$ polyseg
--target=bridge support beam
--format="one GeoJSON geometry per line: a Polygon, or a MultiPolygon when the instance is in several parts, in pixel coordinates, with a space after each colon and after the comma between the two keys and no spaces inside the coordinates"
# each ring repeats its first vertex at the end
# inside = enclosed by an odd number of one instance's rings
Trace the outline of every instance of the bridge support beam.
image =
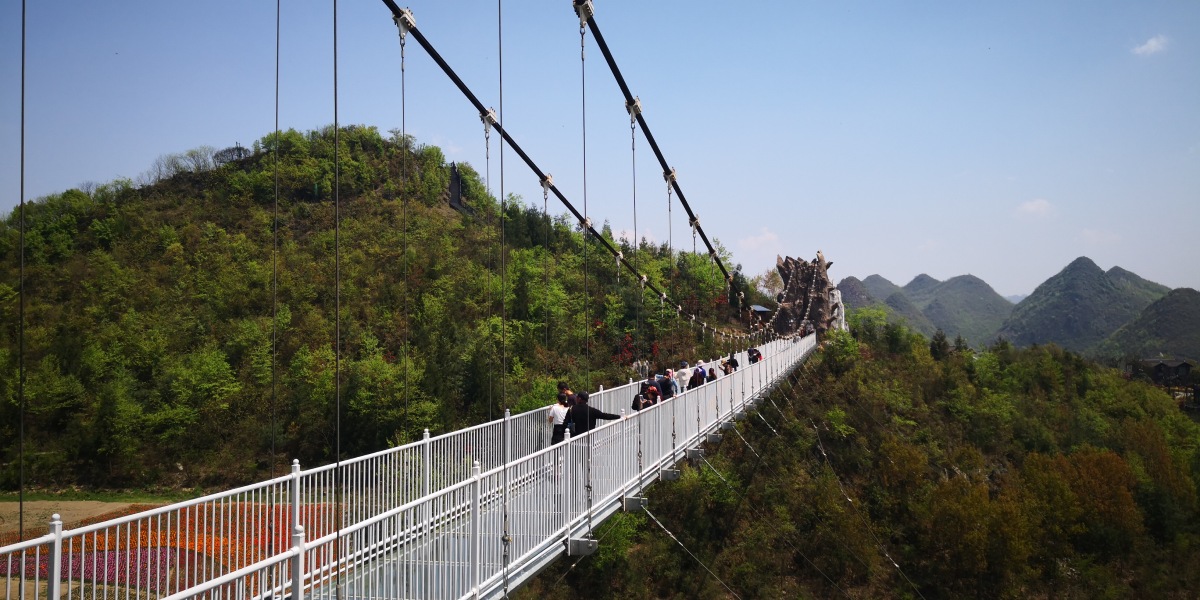
{"type": "Polygon", "coordinates": [[[704,457],[704,449],[696,447],[698,448],[688,448],[686,451],[686,458],[693,460],[698,460],[704,457]]]}
{"type": "Polygon", "coordinates": [[[584,556],[593,554],[598,548],[598,541],[590,538],[571,538],[566,541],[567,553],[568,556],[584,556]]]}
{"type": "Polygon", "coordinates": [[[706,439],[707,443],[711,444],[715,444],[719,443],[722,439],[723,435],[719,433],[711,433],[706,435],[706,439]]]}
{"type": "Polygon", "coordinates": [[[646,497],[627,496],[622,498],[623,505],[622,507],[625,512],[632,512],[644,509],[649,504],[646,497]]]}
{"type": "Polygon", "coordinates": [[[726,431],[733,430],[736,426],[733,421],[726,421],[721,423],[720,428],[721,430],[726,431]]]}
{"type": "Polygon", "coordinates": [[[670,468],[665,468],[660,471],[660,475],[659,479],[666,482],[677,481],[680,477],[680,472],[678,469],[670,468]]]}

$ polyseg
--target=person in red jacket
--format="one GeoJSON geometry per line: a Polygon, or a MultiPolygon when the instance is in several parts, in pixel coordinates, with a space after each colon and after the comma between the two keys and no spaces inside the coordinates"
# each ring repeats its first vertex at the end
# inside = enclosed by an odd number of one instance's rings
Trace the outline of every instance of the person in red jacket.
{"type": "Polygon", "coordinates": [[[611,420],[620,419],[621,415],[606,413],[587,404],[589,397],[588,392],[578,392],[576,398],[576,402],[570,409],[569,417],[574,423],[574,429],[573,436],[583,435],[596,426],[597,419],[611,420]]]}

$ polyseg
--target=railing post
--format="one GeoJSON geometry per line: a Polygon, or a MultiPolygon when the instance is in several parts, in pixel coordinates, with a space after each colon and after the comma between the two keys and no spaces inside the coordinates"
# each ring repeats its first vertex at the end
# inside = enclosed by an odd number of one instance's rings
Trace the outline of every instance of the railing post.
{"type": "Polygon", "coordinates": [[[49,568],[47,576],[48,592],[48,599],[57,600],[61,595],[62,551],[62,521],[60,515],[56,513],[52,515],[48,531],[54,536],[49,559],[49,568]]]}
{"type": "Polygon", "coordinates": [[[430,436],[429,428],[425,428],[423,433],[422,444],[422,497],[427,497],[431,492],[432,466],[430,436]]]}
{"type": "Polygon", "coordinates": [[[629,425],[627,421],[626,409],[622,408],[619,413],[621,417],[621,443],[617,446],[622,451],[617,453],[621,466],[620,470],[622,483],[620,496],[624,497],[627,493],[630,478],[628,475],[628,462],[626,449],[633,447],[629,442],[629,425]]]}
{"type": "Polygon", "coordinates": [[[301,526],[300,517],[301,493],[300,486],[301,480],[300,476],[301,470],[298,459],[293,459],[291,466],[291,479],[289,484],[290,488],[290,528],[294,531],[296,527],[301,526]]]}
{"type": "Polygon", "coordinates": [[[512,458],[511,449],[511,410],[506,408],[504,413],[503,422],[503,449],[502,464],[507,465],[512,458]]]}
{"type": "Polygon", "coordinates": [[[475,461],[471,473],[472,481],[471,490],[471,553],[470,576],[472,594],[474,598],[479,598],[479,590],[482,554],[481,527],[482,523],[481,508],[481,466],[479,461],[475,461]]]}
{"type": "Polygon", "coordinates": [[[303,600],[304,596],[304,556],[306,551],[305,530],[302,525],[297,525],[293,527],[292,540],[292,546],[295,553],[291,560],[291,585],[292,591],[291,596],[291,600],[303,600]]]}

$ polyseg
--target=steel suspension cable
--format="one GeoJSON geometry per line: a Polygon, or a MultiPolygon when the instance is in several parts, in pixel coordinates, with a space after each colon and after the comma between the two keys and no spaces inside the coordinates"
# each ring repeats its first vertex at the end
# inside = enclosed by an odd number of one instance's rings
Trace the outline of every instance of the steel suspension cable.
{"type": "MultiPolygon", "coordinates": [[[[493,318],[495,314],[492,281],[492,272],[496,267],[498,257],[495,245],[489,244],[488,254],[490,259],[487,271],[487,290],[489,319],[493,318]]],[[[487,193],[490,197],[492,192],[490,186],[490,133],[491,123],[485,114],[483,120],[485,131],[485,164],[487,193]]],[[[494,397],[493,370],[488,368],[488,421],[493,420],[494,397]]],[[[502,227],[503,212],[500,208],[499,221],[502,227]]],[[[487,235],[491,234],[490,229],[487,235]]]]}
{"type": "MultiPolygon", "coordinates": [[[[640,106],[636,103],[626,106],[630,114],[631,150],[631,172],[634,233],[631,248],[636,276],[640,272],[640,245],[638,233],[636,147],[636,130],[633,116],[636,110],[640,110],[640,106]]],[[[644,291],[645,277],[641,276],[642,293],[639,294],[639,303],[636,309],[634,348],[634,360],[641,360],[642,316],[645,296],[644,291]]]]}
{"type": "MultiPolygon", "coordinates": [[[[815,570],[834,586],[837,590],[847,597],[851,597],[844,589],[839,586],[835,580],[827,574],[790,540],[781,533],[780,538],[797,553],[815,570]]],[[[749,485],[739,493],[739,492],[707,459],[701,456],[703,463],[733,492],[739,495],[738,507],[742,506],[742,500],[749,491],[749,485]]],[[[751,503],[751,511],[759,518],[765,520],[770,520],[769,516],[764,514],[751,503]]],[[[859,562],[863,562],[860,558],[859,562]]]]}
{"type": "MultiPolygon", "coordinates": [[[[509,485],[509,446],[507,441],[510,437],[506,387],[507,376],[506,349],[506,286],[507,278],[505,237],[505,215],[506,211],[504,157],[504,142],[501,138],[500,147],[500,174],[501,208],[500,228],[501,276],[501,397],[504,409],[502,444],[503,472],[503,531],[501,540],[503,548],[503,597],[507,599],[509,595],[510,542],[509,485]]],[[[502,0],[497,0],[499,95],[499,120],[503,123],[503,39],[502,0]]]]}
{"type": "MultiPolygon", "coordinates": [[[[334,124],[334,188],[333,193],[335,236],[335,385],[336,428],[335,437],[336,473],[335,486],[337,538],[340,547],[343,524],[343,476],[341,468],[341,411],[341,358],[342,352],[340,299],[341,301],[340,268],[341,264],[340,245],[340,130],[338,106],[338,13],[337,0],[333,0],[333,102],[334,124]]],[[[335,576],[336,597],[340,600],[342,596],[341,569],[337,569],[335,576]]]]}
{"type": "MultiPolygon", "coordinates": [[[[590,8],[591,0],[574,0],[577,7],[583,3],[589,6],[586,22],[624,96],[626,103],[632,103],[635,99],[623,77],[595,21],[593,12],[590,8]]],[[[672,178],[671,183],[691,222],[695,223],[699,234],[717,265],[728,282],[732,276],[719,257],[704,231],[699,225],[698,219],[688,203],[676,179],[672,178]]],[[[674,172],[667,163],[643,116],[639,113],[636,120],[659,162],[665,174],[674,172]]]]}
{"type": "MultiPolygon", "coordinates": [[[[547,176],[511,136],[498,120],[494,111],[487,110],[412,21],[411,13],[402,10],[396,5],[394,0],[382,0],[396,18],[403,20],[408,31],[475,108],[480,116],[485,122],[485,127],[495,128],[503,140],[525,163],[541,182],[547,180],[547,176]]],[[[552,182],[548,188],[579,222],[585,237],[590,234],[604,249],[617,258],[619,263],[631,271],[641,275],[608,239],[600,234],[585,215],[580,212],[552,182]]],[[[647,287],[658,295],[665,295],[654,283],[647,283],[647,287]]],[[[590,357],[590,331],[585,346],[589,346],[588,352],[590,357]]],[[[586,102],[584,102],[584,115],[586,118],[586,102]]],[[[586,182],[585,184],[585,212],[586,210],[586,182]]],[[[673,302],[679,311],[681,305],[673,302]]],[[[587,381],[590,387],[590,372],[587,381]]],[[[585,277],[587,272],[585,259],[585,277]]],[[[585,254],[587,245],[585,240],[585,254]]]]}
{"type": "Polygon", "coordinates": [[[580,34],[581,56],[581,118],[582,140],[582,188],[584,212],[581,221],[583,227],[582,236],[583,245],[582,249],[584,270],[583,291],[584,316],[583,323],[585,347],[585,387],[591,390],[590,383],[591,364],[590,359],[590,299],[588,287],[588,276],[589,272],[587,248],[589,242],[587,228],[591,227],[588,216],[587,167],[586,88],[586,62],[585,58],[586,38],[586,31],[581,14],[580,34]]]}
{"type": "MultiPolygon", "coordinates": [[[[587,194],[586,171],[587,164],[586,113],[586,34],[583,24],[583,16],[580,14],[581,74],[581,104],[583,183],[584,215],[583,223],[585,228],[590,227],[590,222],[587,218],[587,194]]],[[[586,230],[582,233],[583,247],[584,281],[584,292],[583,296],[584,306],[585,362],[585,385],[590,389],[591,362],[590,357],[590,297],[588,293],[588,261],[587,256],[588,234],[586,230]]],[[[592,519],[593,507],[592,462],[592,442],[595,436],[587,436],[585,474],[585,489],[586,493],[588,536],[595,537],[592,519]]]]}
{"type": "Polygon", "coordinates": [[[403,266],[402,271],[404,280],[403,293],[403,309],[405,317],[405,324],[403,338],[403,352],[402,359],[404,363],[403,377],[404,389],[404,407],[403,430],[406,434],[409,426],[410,404],[409,360],[409,344],[410,324],[409,301],[408,226],[407,209],[408,203],[405,192],[405,184],[407,180],[408,148],[408,140],[406,130],[406,39],[405,30],[401,28],[400,42],[401,54],[401,164],[399,186],[402,215],[402,242],[403,266]]]}
{"type": "MultiPolygon", "coordinates": [[[[505,245],[506,241],[505,229],[506,211],[504,153],[504,135],[499,143],[500,179],[501,212],[499,221],[500,229],[500,269],[501,281],[500,298],[501,320],[501,363],[500,367],[501,401],[503,407],[507,410],[506,383],[507,379],[506,366],[506,301],[507,283],[506,262],[507,254],[505,245]]],[[[498,42],[499,86],[499,121],[503,123],[503,55],[502,32],[502,0],[497,0],[498,8],[498,42]]]]}
{"type": "Polygon", "coordinates": [[[741,597],[719,577],[702,561],[684,545],[682,541],[677,537],[668,529],[662,523],[647,507],[642,509],[656,524],[690,556],[710,575],[711,575],[732,595],[740,600],[741,597]]]}
{"type": "Polygon", "coordinates": [[[26,375],[25,366],[25,233],[25,167],[26,161],[25,148],[26,66],[26,54],[27,36],[26,29],[27,13],[26,0],[22,0],[21,9],[21,76],[20,129],[19,220],[20,253],[19,266],[19,342],[18,365],[19,427],[19,494],[18,539],[24,539],[25,444],[25,415],[26,411],[25,382],[26,375]]]}
{"type": "Polygon", "coordinates": [[[272,347],[271,372],[271,434],[270,438],[271,448],[271,477],[275,477],[276,458],[277,400],[278,326],[278,238],[279,216],[279,154],[280,138],[279,115],[280,84],[281,0],[276,0],[275,87],[275,118],[273,158],[274,166],[274,197],[272,231],[272,312],[271,343],[272,347]]]}
{"type": "Polygon", "coordinates": [[[843,496],[852,507],[867,531],[875,541],[879,549],[901,576],[910,586],[917,595],[924,600],[924,597],[919,588],[908,577],[900,566],[890,554],[878,536],[862,514],[856,503],[851,499],[842,483],[827,454],[819,433],[819,429],[810,418],[810,423],[816,436],[819,450],[835,480],[843,496]]]}

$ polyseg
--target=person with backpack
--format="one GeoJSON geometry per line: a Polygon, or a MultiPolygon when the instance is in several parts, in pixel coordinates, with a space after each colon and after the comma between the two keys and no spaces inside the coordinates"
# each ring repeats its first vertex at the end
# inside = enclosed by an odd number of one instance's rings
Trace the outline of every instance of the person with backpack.
{"type": "Polygon", "coordinates": [[[568,396],[565,392],[560,392],[557,397],[557,402],[549,408],[548,420],[552,427],[552,431],[551,444],[557,444],[565,439],[565,433],[567,429],[566,420],[568,412],[568,396]]]}
{"type": "Polygon", "coordinates": [[[703,365],[703,363],[697,363],[688,382],[688,390],[698,388],[704,385],[706,381],[706,370],[703,365]]]}
{"type": "Polygon", "coordinates": [[[657,382],[661,391],[660,401],[668,400],[679,392],[679,387],[678,383],[675,379],[672,369],[666,369],[664,378],[657,382]]]}
{"type": "Polygon", "coordinates": [[[598,419],[609,420],[621,419],[621,415],[606,413],[587,404],[589,396],[588,392],[578,392],[575,405],[569,411],[571,420],[574,422],[574,429],[573,436],[577,436],[582,435],[594,428],[598,419]]]}
{"type": "Polygon", "coordinates": [[[662,397],[662,391],[654,375],[651,373],[641,385],[639,392],[642,395],[652,404],[659,402],[662,397]]]}

